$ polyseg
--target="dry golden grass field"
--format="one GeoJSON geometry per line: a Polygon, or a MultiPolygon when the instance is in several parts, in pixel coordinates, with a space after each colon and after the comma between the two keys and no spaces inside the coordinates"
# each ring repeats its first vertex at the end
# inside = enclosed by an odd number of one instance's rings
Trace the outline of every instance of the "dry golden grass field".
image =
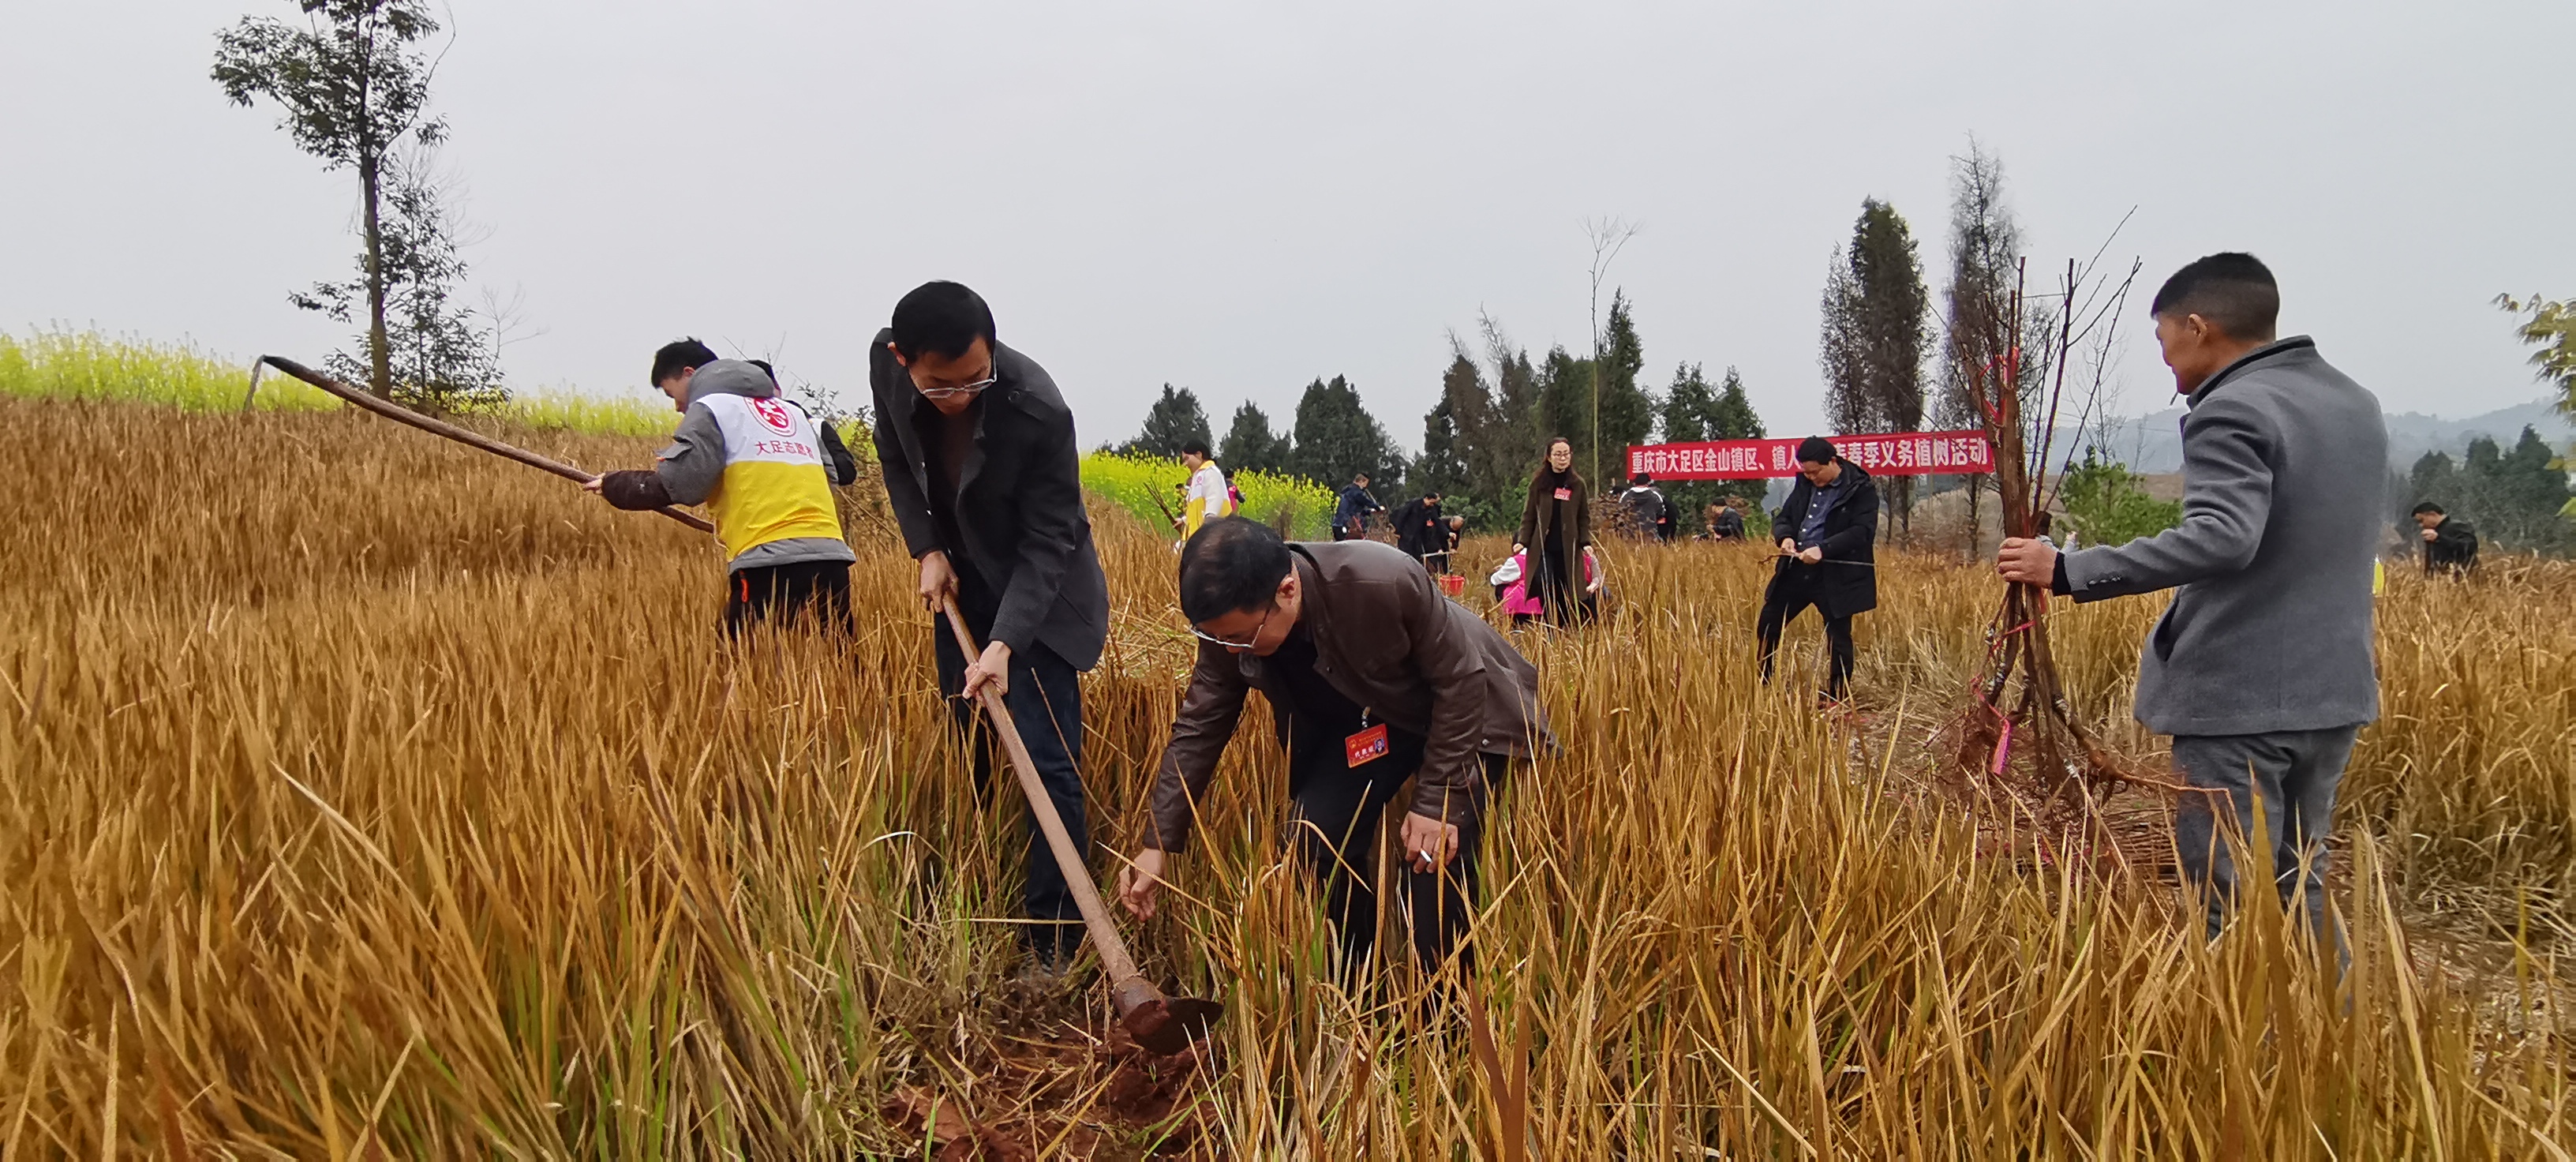
{"type": "MultiPolygon", "coordinates": [[[[1879,612],[1863,618],[1859,707],[1820,717],[1811,674],[1761,688],[1749,640],[1764,562],[1707,545],[1613,552],[1608,620],[1579,634],[1528,636],[1563,751],[1516,774],[1498,802],[1476,984],[1500,1032],[1500,1080],[1477,1067],[1459,1026],[1423,1028],[1333,986],[1316,906],[1280,853],[1281,763],[1261,729],[1238,741],[1165,917],[1128,928],[1151,972],[1231,1006],[1205,1057],[1152,1060],[1110,1041],[1096,973],[1051,996],[1011,983],[1018,804],[980,804],[942,732],[909,565],[861,486],[844,494],[862,564],[856,640],[783,637],[729,649],[714,634],[722,566],[710,542],[656,516],[616,513],[560,481],[352,413],[204,415],[127,405],[0,400],[0,474],[19,482],[0,591],[0,1151],[15,1157],[1485,1157],[1511,1132],[1541,1158],[2564,1158],[2576,1143],[2559,963],[2576,915],[2576,569],[2499,562],[2466,586],[2395,571],[2380,610],[2386,720],[2365,733],[2338,816],[2339,895],[2354,958],[2341,984],[2264,908],[2208,946],[2154,865],[2030,859],[2009,818],[1926,777],[1998,590],[1984,568],[1891,553],[1879,612]]],[[[1096,874],[1129,849],[1185,660],[1165,545],[1120,513],[1097,513],[1117,604],[1111,656],[1086,682],[1096,874]]],[[[2125,713],[2136,645],[2161,603],[2134,599],[2053,614],[2070,689],[2123,750],[2154,760],[2125,713]]],[[[594,469],[643,463],[651,441],[511,430],[508,437],[594,469]]],[[[1794,657],[1817,652],[1812,618],[1792,632],[1794,657]]]]}

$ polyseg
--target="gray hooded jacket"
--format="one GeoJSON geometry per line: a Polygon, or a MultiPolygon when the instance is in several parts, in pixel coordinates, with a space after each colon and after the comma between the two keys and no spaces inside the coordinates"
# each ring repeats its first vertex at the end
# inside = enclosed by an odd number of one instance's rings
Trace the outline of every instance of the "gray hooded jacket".
{"type": "MultiPolygon", "coordinates": [[[[673,504],[703,504],[719,486],[727,461],[722,433],[713,411],[699,402],[710,395],[726,394],[750,398],[767,398],[779,394],[770,377],[746,361],[726,359],[713,362],[698,369],[689,381],[689,405],[670,446],[660,451],[654,471],[673,504]]],[[[735,557],[728,566],[733,570],[816,561],[855,562],[855,555],[844,540],[809,536],[758,544],[735,557]]],[[[824,465],[834,484],[846,484],[832,464],[824,465]]]]}

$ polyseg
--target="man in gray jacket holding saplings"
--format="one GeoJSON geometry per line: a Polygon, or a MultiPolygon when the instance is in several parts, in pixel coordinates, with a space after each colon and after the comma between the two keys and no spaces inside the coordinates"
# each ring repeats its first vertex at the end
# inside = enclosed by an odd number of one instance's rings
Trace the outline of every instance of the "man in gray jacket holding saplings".
{"type": "Polygon", "coordinates": [[[2151,730],[2173,736],[2173,763],[2190,788],[2177,807],[2176,839],[2184,871],[2207,892],[2209,932],[2218,933],[2240,888],[2237,857],[2252,858],[2259,802],[2281,899],[2303,904],[2320,937],[2329,935],[2323,893],[2330,815],[2337,786],[2360,727],[2379,716],[2373,649],[2372,563],[2383,524],[2388,440],[2377,398],[2323,360],[2310,337],[2274,338],[2280,297],[2271,271],[2249,254],[2221,253],[2189,263],[2166,282],[2152,302],[2158,342],[2189,408],[2183,427],[2184,511],[2178,527],[2122,545],[2061,554],[2043,540],[2007,539],[1997,565],[2006,580],[2044,586],[2081,602],[2179,587],[2143,649],[2134,713],[2151,730]]]}

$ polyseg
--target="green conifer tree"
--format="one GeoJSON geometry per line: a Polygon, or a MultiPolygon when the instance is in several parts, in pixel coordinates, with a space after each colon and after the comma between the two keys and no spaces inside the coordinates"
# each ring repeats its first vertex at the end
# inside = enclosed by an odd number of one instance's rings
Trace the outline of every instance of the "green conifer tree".
{"type": "Polygon", "coordinates": [[[1185,446],[1194,442],[1214,447],[1208,419],[1193,391],[1165,383],[1158,399],[1150,408],[1140,435],[1121,446],[1119,450],[1165,458],[1177,458],[1185,446]]]}
{"type": "Polygon", "coordinates": [[[1382,426],[1364,408],[1354,386],[1337,374],[1329,383],[1318,378],[1304,390],[1297,408],[1291,464],[1297,473],[1336,489],[1348,483],[1357,471],[1372,475],[1372,490],[1384,498],[1390,489],[1401,488],[1405,467],[1403,454],[1387,437],[1382,426]]]}
{"type": "Polygon", "coordinates": [[[1611,490],[1624,481],[1627,446],[1646,443],[1654,430],[1658,408],[1657,399],[1638,382],[1644,363],[1641,340],[1634,324],[1633,303],[1616,290],[1604,331],[1601,357],[1598,450],[1605,480],[1599,486],[1611,490]]]}
{"type": "MultiPolygon", "coordinates": [[[[1863,202],[1848,249],[1838,250],[1825,293],[1820,359],[1825,374],[1829,415],[1838,433],[1921,431],[1926,399],[1923,365],[1929,333],[1929,300],[1910,227],[1892,207],[1871,197],[1863,202]]],[[[1891,519],[1909,530],[1914,478],[1898,475],[1885,485],[1891,519]]]]}
{"type": "Polygon", "coordinates": [[[1228,432],[1217,450],[1220,463],[1227,471],[1244,470],[1276,474],[1291,472],[1291,445],[1288,437],[1274,433],[1265,412],[1257,405],[1247,401],[1238,407],[1232,418],[1228,432]]]}

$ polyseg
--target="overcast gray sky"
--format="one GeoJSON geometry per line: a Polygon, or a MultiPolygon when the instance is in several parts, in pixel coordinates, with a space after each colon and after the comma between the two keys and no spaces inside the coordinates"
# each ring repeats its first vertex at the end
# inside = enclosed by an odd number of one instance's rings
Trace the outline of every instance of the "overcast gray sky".
{"type": "MultiPolygon", "coordinates": [[[[1454,329],[1471,335],[1480,308],[1533,350],[1587,342],[1584,219],[1617,214],[1645,224],[1611,273],[1634,298],[1652,383],[1683,361],[1739,366],[1774,434],[1817,427],[1816,306],[1827,259],[1867,195],[1889,200],[1912,221],[1934,284],[1945,264],[1947,160],[1975,136],[2001,156],[2037,269],[2089,252],[2135,206],[2116,251],[2144,259],[2146,287],[2202,252],[2247,248],[2272,263],[2284,284],[2285,320],[2396,409],[2464,416],[2537,396],[2496,292],[2576,294],[2576,240],[2563,226],[2576,157],[2558,138],[2576,10],[2570,3],[2072,4],[826,4],[452,0],[454,33],[435,91],[482,240],[469,253],[477,284],[520,290],[539,335],[507,350],[515,384],[639,392],[652,347],[687,332],[864,399],[864,346],[903,290],[932,277],[965,280],[993,303],[1002,337],[1046,364],[1074,404],[1085,444],[1130,435],[1162,382],[1195,388],[1218,427],[1248,397],[1282,420],[1308,379],[1345,373],[1398,440],[1417,447],[1454,329]]],[[[207,74],[216,31],[246,13],[293,15],[287,0],[25,0],[0,14],[0,330],[63,322],[248,354],[320,355],[345,329],[287,306],[287,291],[349,269],[354,180],[295,152],[270,111],[227,107],[207,74]]],[[[2164,407],[2170,389],[2138,312],[2132,315],[2124,409],[2164,407]]]]}

